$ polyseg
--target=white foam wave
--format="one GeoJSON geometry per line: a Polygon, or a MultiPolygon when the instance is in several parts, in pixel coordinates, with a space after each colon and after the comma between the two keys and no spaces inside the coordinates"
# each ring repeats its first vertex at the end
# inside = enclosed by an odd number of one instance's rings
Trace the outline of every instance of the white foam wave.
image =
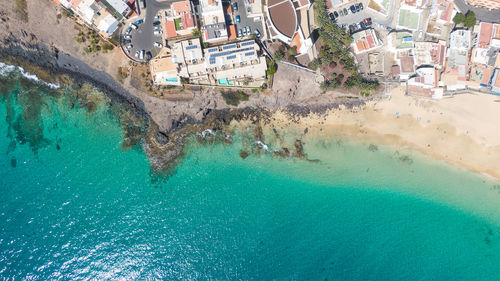
{"type": "Polygon", "coordinates": [[[10,65],[8,65],[2,62],[0,62],[0,75],[2,76],[6,76],[15,71],[17,71],[25,78],[36,82],[47,86],[53,89],[57,89],[60,88],[60,85],[46,82],[40,79],[35,75],[25,71],[22,67],[10,65]]]}
{"type": "Polygon", "coordinates": [[[268,152],[270,151],[268,146],[264,143],[260,141],[256,141],[255,143],[257,147],[258,147],[268,152]]]}
{"type": "Polygon", "coordinates": [[[209,129],[207,129],[201,132],[201,136],[204,138],[208,135],[214,135],[214,134],[213,130],[209,129]]]}

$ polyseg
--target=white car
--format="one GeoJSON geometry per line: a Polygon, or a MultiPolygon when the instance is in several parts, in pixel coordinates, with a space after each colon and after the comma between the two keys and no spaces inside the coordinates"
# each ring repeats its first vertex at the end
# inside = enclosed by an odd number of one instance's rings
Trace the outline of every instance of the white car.
{"type": "Polygon", "coordinates": [[[153,45],[158,48],[162,48],[164,46],[159,42],[155,42],[153,45]]]}
{"type": "Polygon", "coordinates": [[[137,58],[139,58],[140,54],[140,51],[136,51],[135,55],[133,55],[137,58]]]}
{"type": "Polygon", "coordinates": [[[161,26],[156,26],[152,29],[156,31],[161,30],[161,26]]]}
{"type": "Polygon", "coordinates": [[[127,45],[125,48],[128,50],[132,49],[133,47],[133,45],[127,45]]]}
{"type": "Polygon", "coordinates": [[[132,38],[131,35],[126,35],[125,34],[124,39],[131,39],[132,38]]]}
{"type": "Polygon", "coordinates": [[[163,33],[162,32],[161,30],[155,30],[154,33],[154,35],[159,36],[163,33]]]}
{"type": "Polygon", "coordinates": [[[145,50],[143,50],[140,52],[139,59],[143,60],[144,58],[145,50]]]}
{"type": "Polygon", "coordinates": [[[138,26],[134,24],[130,24],[132,25],[130,27],[134,29],[138,29],[138,26]]]}
{"type": "Polygon", "coordinates": [[[159,15],[157,15],[153,18],[156,20],[162,19],[161,18],[161,16],[159,15]]]}

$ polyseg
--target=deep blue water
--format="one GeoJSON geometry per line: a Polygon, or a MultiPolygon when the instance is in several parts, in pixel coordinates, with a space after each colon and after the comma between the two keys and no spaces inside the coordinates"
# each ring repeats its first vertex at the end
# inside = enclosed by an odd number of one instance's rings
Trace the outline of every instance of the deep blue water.
{"type": "Polygon", "coordinates": [[[193,142],[186,150],[186,156],[173,175],[164,179],[154,176],[140,145],[123,150],[123,134],[119,117],[103,104],[92,112],[78,106],[70,109],[68,96],[56,97],[42,88],[11,78],[0,78],[0,227],[0,279],[60,280],[134,280],[208,280],[500,280],[500,196],[494,184],[476,175],[430,160],[416,157],[411,165],[404,165],[388,151],[369,152],[362,144],[346,143],[330,146],[306,145],[306,152],[326,156],[320,163],[278,159],[265,155],[240,159],[241,136],[235,135],[233,144],[200,144],[193,142]]]}

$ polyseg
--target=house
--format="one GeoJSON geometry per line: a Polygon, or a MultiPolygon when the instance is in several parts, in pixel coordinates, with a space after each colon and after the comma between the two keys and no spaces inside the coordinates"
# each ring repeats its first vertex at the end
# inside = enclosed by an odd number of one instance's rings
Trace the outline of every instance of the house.
{"type": "Polygon", "coordinates": [[[450,35],[450,46],[448,52],[445,70],[443,77],[447,87],[455,89],[465,87],[465,83],[461,81],[466,81],[467,69],[469,57],[469,51],[471,47],[471,30],[459,29],[454,31],[450,35]]]}
{"type": "Polygon", "coordinates": [[[117,29],[119,25],[119,21],[118,21],[108,12],[104,9],[102,9],[99,14],[101,14],[93,21],[96,26],[98,30],[104,37],[108,37],[113,35],[113,34],[117,29]]]}
{"type": "Polygon", "coordinates": [[[225,22],[225,14],[224,16],[222,1],[220,0],[200,0],[200,4],[199,8],[201,23],[201,30],[204,42],[216,42],[226,40],[228,39],[228,35],[227,28],[225,22]]]}
{"type": "Polygon", "coordinates": [[[196,23],[193,15],[194,11],[192,3],[188,0],[173,2],[169,10],[166,11],[166,20],[165,27],[166,35],[167,39],[168,39],[183,35],[189,35],[196,26],[196,23]]]}
{"type": "Polygon", "coordinates": [[[382,43],[378,38],[374,29],[367,29],[355,33],[352,35],[353,39],[353,43],[351,45],[354,51],[354,53],[358,54],[371,51],[376,49],[382,46],[382,43]]]}
{"type": "Polygon", "coordinates": [[[308,54],[313,44],[311,37],[310,23],[311,17],[311,4],[309,0],[267,0],[265,4],[266,18],[267,18],[266,23],[271,39],[276,39],[281,41],[284,43],[296,48],[297,54],[302,55],[308,54]]]}
{"type": "Polygon", "coordinates": [[[207,49],[202,48],[200,40],[196,39],[181,40],[174,43],[169,53],[162,56],[157,61],[153,60],[155,66],[151,68],[155,83],[160,84],[176,85],[181,79],[185,79],[191,83],[229,86],[245,85],[245,83],[252,81],[263,81],[266,76],[267,64],[265,58],[259,55],[260,49],[259,45],[253,40],[232,43],[211,47],[207,49]]]}
{"type": "Polygon", "coordinates": [[[428,42],[416,42],[414,50],[415,62],[417,66],[426,65],[430,65],[434,66],[438,69],[444,68],[444,64],[446,52],[446,47],[444,42],[440,43],[428,42]]]}
{"type": "Polygon", "coordinates": [[[125,0],[106,0],[107,3],[119,14],[123,16],[125,16],[129,10],[130,9],[128,5],[123,1],[125,0]]]}
{"type": "Polygon", "coordinates": [[[467,2],[469,5],[481,7],[489,9],[489,10],[500,9],[500,0],[468,0],[467,2]]]}
{"type": "Polygon", "coordinates": [[[412,95],[420,96],[437,99],[442,98],[443,94],[443,89],[438,87],[439,75],[438,71],[436,68],[429,66],[425,67],[417,68],[415,76],[411,77],[407,82],[407,94],[412,95]]]}
{"type": "Polygon", "coordinates": [[[178,74],[177,68],[177,64],[173,62],[170,48],[164,47],[157,56],[150,61],[150,67],[153,79],[153,83],[156,85],[174,85],[176,86],[181,85],[181,80],[178,74]]]}
{"type": "Polygon", "coordinates": [[[500,68],[496,68],[493,75],[491,79],[491,88],[492,92],[499,94],[500,94],[500,68]]]}

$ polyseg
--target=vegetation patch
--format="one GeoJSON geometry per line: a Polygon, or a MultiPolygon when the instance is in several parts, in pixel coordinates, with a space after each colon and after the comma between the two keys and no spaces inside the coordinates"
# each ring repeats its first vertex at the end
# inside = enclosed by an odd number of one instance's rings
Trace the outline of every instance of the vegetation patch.
{"type": "Polygon", "coordinates": [[[28,20],[28,16],[27,1],[25,0],[15,0],[16,10],[17,11],[15,11],[17,15],[22,21],[27,22],[28,20]]]}
{"type": "Polygon", "coordinates": [[[223,98],[227,105],[238,106],[240,102],[249,100],[249,95],[240,90],[239,90],[235,92],[223,92],[222,95],[223,98]]]}
{"type": "Polygon", "coordinates": [[[476,23],[476,19],[475,15],[473,11],[469,11],[467,14],[457,13],[453,19],[454,23],[458,25],[459,24],[463,24],[465,27],[470,28],[474,27],[476,23]]]}
{"type": "Polygon", "coordinates": [[[359,90],[362,95],[368,95],[372,92],[378,89],[379,85],[377,81],[369,81],[365,80],[359,75],[357,66],[355,64],[354,59],[350,52],[348,47],[352,42],[352,37],[341,28],[331,21],[327,14],[325,0],[317,0],[315,3],[317,22],[320,26],[319,33],[319,38],[322,44],[318,58],[312,61],[309,66],[312,70],[320,68],[325,77],[325,82],[322,83],[321,88],[326,91],[337,88],[342,86],[348,90],[355,88],[359,90]],[[334,72],[341,66],[341,73],[334,72]]]}
{"type": "Polygon", "coordinates": [[[84,54],[94,53],[102,51],[104,53],[106,53],[114,48],[114,45],[102,39],[94,30],[89,29],[85,32],[83,31],[79,32],[78,36],[74,38],[75,41],[79,43],[85,44],[87,45],[84,50],[84,54]]]}

